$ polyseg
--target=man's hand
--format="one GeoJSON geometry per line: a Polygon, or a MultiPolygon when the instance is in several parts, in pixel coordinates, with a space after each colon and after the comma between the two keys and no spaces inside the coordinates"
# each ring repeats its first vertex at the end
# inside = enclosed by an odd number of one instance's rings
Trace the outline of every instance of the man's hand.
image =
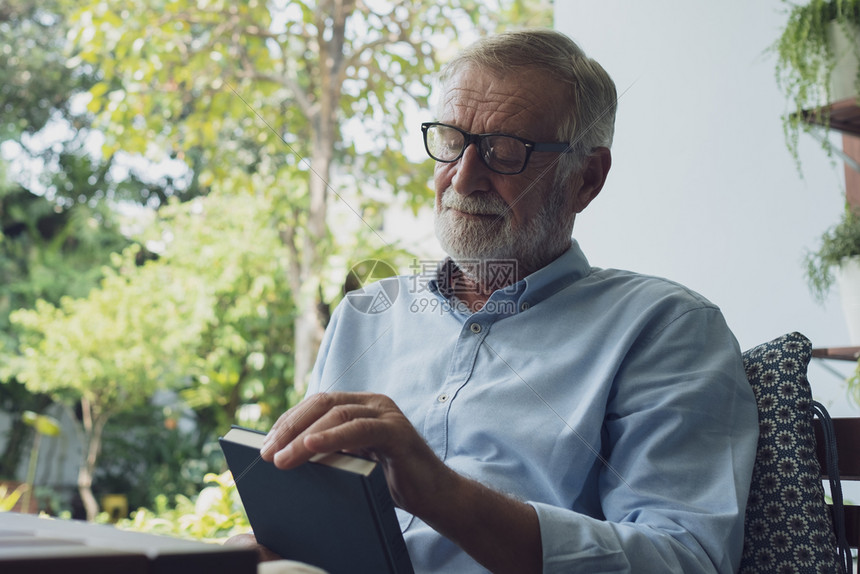
{"type": "Polygon", "coordinates": [[[300,465],[318,453],[345,451],[366,456],[382,465],[394,502],[401,508],[417,516],[440,533],[453,541],[493,572],[522,574],[541,571],[541,544],[537,515],[529,505],[502,495],[476,482],[460,476],[439,459],[392,400],[384,395],[365,393],[324,393],[310,396],[281,416],[269,432],[261,452],[262,458],[284,469],[300,465]]]}
{"type": "Polygon", "coordinates": [[[254,535],[250,533],[233,535],[223,543],[226,546],[230,546],[248,548],[253,549],[257,551],[259,561],[262,562],[279,560],[282,558],[267,548],[258,543],[254,535]]]}
{"type": "Polygon", "coordinates": [[[261,452],[263,460],[272,461],[279,468],[292,468],[310,459],[314,454],[338,451],[352,452],[375,460],[382,465],[394,501],[400,508],[420,516],[432,507],[438,505],[438,493],[444,492],[457,477],[433,452],[393,401],[384,395],[365,393],[325,393],[310,396],[281,416],[269,432],[261,452]]]}

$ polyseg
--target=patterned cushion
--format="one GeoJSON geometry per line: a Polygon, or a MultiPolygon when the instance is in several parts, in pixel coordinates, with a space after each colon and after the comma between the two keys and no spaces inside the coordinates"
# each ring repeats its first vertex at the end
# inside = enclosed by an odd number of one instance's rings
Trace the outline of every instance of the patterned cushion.
{"type": "Polygon", "coordinates": [[[744,365],[758,404],[760,424],[760,436],[745,520],[745,540],[740,573],[801,573],[838,572],[837,550],[829,510],[825,503],[820,471],[815,452],[815,440],[812,426],[811,391],[806,375],[806,369],[811,357],[811,342],[799,333],[792,333],[744,352],[744,365]]]}

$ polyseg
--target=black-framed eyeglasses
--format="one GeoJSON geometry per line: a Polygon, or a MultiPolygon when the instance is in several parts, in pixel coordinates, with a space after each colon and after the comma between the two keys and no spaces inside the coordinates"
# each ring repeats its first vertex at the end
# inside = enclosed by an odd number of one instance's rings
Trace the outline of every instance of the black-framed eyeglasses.
{"type": "Polygon", "coordinates": [[[533,151],[544,152],[569,153],[571,149],[570,144],[561,142],[541,143],[532,141],[516,136],[500,133],[473,134],[453,126],[437,122],[426,122],[421,124],[426,152],[431,158],[439,162],[450,163],[460,159],[470,143],[476,144],[481,160],[491,170],[502,175],[514,175],[523,172],[533,151]]]}

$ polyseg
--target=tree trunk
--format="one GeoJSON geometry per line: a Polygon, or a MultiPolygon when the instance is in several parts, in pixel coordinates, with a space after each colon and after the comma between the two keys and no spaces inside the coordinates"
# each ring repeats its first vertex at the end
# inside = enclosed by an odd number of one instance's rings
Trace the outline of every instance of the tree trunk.
{"type": "Polygon", "coordinates": [[[311,165],[309,187],[310,204],[306,229],[302,246],[300,272],[300,291],[296,293],[296,300],[299,311],[295,326],[295,358],[294,388],[301,395],[306,391],[308,380],[323,334],[323,319],[319,312],[316,299],[319,291],[319,273],[323,266],[323,246],[328,234],[327,219],[327,209],[335,144],[338,132],[337,116],[342,89],[346,19],[355,8],[355,0],[334,0],[322,4],[318,10],[320,17],[317,40],[320,48],[319,65],[320,90],[318,104],[311,120],[313,125],[311,165]]]}
{"type": "Polygon", "coordinates": [[[295,366],[294,388],[299,395],[304,395],[307,389],[309,378],[321,340],[320,328],[315,307],[307,304],[296,319],[295,328],[295,366]]]}
{"type": "Polygon", "coordinates": [[[301,396],[306,391],[308,380],[323,334],[323,329],[316,302],[319,290],[319,273],[322,266],[322,247],[328,232],[326,220],[327,209],[328,181],[331,170],[331,151],[333,144],[331,138],[327,138],[326,130],[317,129],[318,136],[314,138],[314,155],[312,159],[313,168],[309,184],[310,198],[310,208],[302,247],[300,271],[300,290],[296,295],[296,301],[299,311],[295,326],[295,367],[294,388],[301,396]]]}
{"type": "Polygon", "coordinates": [[[86,514],[87,521],[94,521],[99,511],[99,505],[92,491],[92,484],[97,461],[101,448],[104,426],[107,419],[107,415],[94,410],[95,403],[86,398],[82,398],[81,401],[84,432],[86,439],[86,448],[85,459],[79,469],[77,485],[86,514]]]}

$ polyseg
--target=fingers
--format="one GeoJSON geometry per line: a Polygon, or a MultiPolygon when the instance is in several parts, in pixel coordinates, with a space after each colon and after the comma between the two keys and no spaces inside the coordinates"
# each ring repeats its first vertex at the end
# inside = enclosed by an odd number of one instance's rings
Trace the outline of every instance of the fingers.
{"type": "Polygon", "coordinates": [[[297,427],[297,422],[301,421],[303,417],[300,413],[308,406],[305,403],[315,398],[311,397],[288,410],[280,416],[265,437],[263,445],[261,449],[261,455],[264,460],[271,461],[275,452],[279,450],[294,439],[303,428],[297,427]]]}
{"type": "Polygon", "coordinates": [[[255,547],[258,543],[255,537],[252,533],[243,533],[229,537],[223,544],[226,546],[255,547]]]}
{"type": "Polygon", "coordinates": [[[307,461],[316,453],[346,451],[365,455],[381,464],[396,505],[410,512],[437,504],[442,482],[449,481],[450,472],[391,399],[383,395],[364,393],[327,393],[310,397],[280,417],[269,433],[261,453],[264,459],[283,469],[293,468],[307,461]]]}
{"type": "Polygon", "coordinates": [[[375,444],[367,432],[361,429],[372,425],[379,413],[373,409],[362,405],[338,405],[329,410],[282,449],[274,454],[273,461],[280,468],[291,468],[306,461],[316,453],[360,449],[375,444]]]}
{"type": "Polygon", "coordinates": [[[259,562],[268,561],[280,560],[281,557],[258,543],[255,537],[252,533],[236,534],[223,542],[223,546],[229,546],[247,548],[255,550],[257,553],[259,562]]]}
{"type": "Polygon", "coordinates": [[[406,419],[387,397],[365,393],[326,393],[310,397],[280,417],[268,434],[261,452],[263,459],[272,461],[280,468],[291,468],[304,462],[317,453],[344,450],[360,451],[366,447],[377,446],[390,434],[386,430],[389,419],[398,415],[405,421],[406,419]]]}
{"type": "Polygon", "coordinates": [[[296,439],[299,435],[335,404],[336,397],[331,394],[321,393],[307,398],[281,415],[267,435],[261,453],[264,460],[273,460],[274,453],[279,451],[296,439]]]}
{"type": "Polygon", "coordinates": [[[302,446],[310,452],[315,453],[333,452],[337,450],[354,451],[361,451],[371,447],[384,448],[391,435],[388,423],[384,415],[380,416],[379,411],[370,407],[349,405],[335,407],[306,431],[303,436],[299,437],[302,446]]]}

